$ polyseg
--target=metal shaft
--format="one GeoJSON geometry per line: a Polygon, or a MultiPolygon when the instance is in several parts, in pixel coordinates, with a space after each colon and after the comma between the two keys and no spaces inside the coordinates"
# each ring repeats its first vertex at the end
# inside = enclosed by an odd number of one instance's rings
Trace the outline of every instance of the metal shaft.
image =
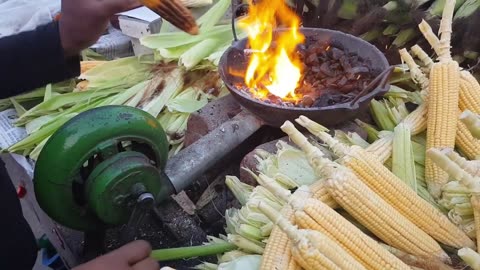
{"type": "Polygon", "coordinates": [[[203,137],[193,144],[181,151],[167,162],[165,172],[177,192],[179,192],[187,187],[196,179],[213,165],[223,158],[260,128],[264,123],[259,118],[244,110],[230,120],[224,123],[203,137]]]}

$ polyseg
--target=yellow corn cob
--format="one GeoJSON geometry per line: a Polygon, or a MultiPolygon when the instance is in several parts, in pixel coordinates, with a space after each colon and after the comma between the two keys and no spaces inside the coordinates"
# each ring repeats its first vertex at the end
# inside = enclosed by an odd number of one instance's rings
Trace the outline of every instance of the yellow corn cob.
{"type": "MultiPolygon", "coordinates": [[[[455,144],[461,151],[464,154],[470,159],[476,159],[480,154],[480,140],[476,139],[472,134],[465,124],[461,121],[457,121],[457,131],[455,140],[455,144]]],[[[459,118],[462,113],[459,109],[457,115],[459,118]]]]}
{"type": "Polygon", "coordinates": [[[480,85],[476,78],[469,72],[464,70],[460,72],[460,84],[459,105],[460,111],[469,110],[477,114],[480,114],[480,85]]]}
{"type": "MultiPolygon", "coordinates": [[[[350,169],[371,189],[417,226],[437,240],[445,244],[456,247],[473,246],[474,244],[465,233],[448,220],[448,218],[427,202],[419,197],[412,189],[388,169],[372,154],[358,146],[352,146],[348,147],[340,143],[325,132],[316,132],[315,135],[331,147],[341,159],[342,163],[350,169]],[[431,225],[436,223],[436,227],[431,225]]],[[[297,121],[310,131],[312,125],[318,125],[302,115],[297,121]]]]}
{"type": "MultiPolygon", "coordinates": [[[[415,255],[429,257],[437,257],[444,260],[449,258],[436,242],[428,235],[407,219],[398,212],[364,184],[348,169],[327,159],[323,158],[323,154],[310,144],[302,134],[295,128],[291,122],[287,121],[281,128],[284,132],[288,134],[291,140],[306,153],[312,166],[319,173],[328,178],[327,183],[328,190],[334,199],[348,212],[358,221],[378,237],[393,246],[415,255]]],[[[337,142],[338,148],[349,148],[337,142]]],[[[322,137],[323,142],[329,143],[325,139],[322,137]]],[[[389,195],[395,196],[396,192],[389,195]]]]}
{"type": "Polygon", "coordinates": [[[479,139],[480,139],[480,119],[478,114],[476,114],[469,110],[464,110],[466,111],[462,112],[459,118],[462,123],[464,123],[466,127],[474,138],[479,139]]]}
{"type": "Polygon", "coordinates": [[[448,261],[449,257],[441,248],[435,240],[403,216],[394,208],[358,179],[356,175],[343,166],[337,166],[332,174],[331,178],[327,180],[327,186],[331,194],[339,204],[357,220],[383,241],[393,246],[411,254],[427,258],[438,258],[444,261],[448,261]]]}
{"type": "MultiPolygon", "coordinates": [[[[269,270],[273,269],[284,270],[294,270],[299,268],[297,263],[295,263],[291,254],[291,247],[290,249],[291,242],[289,238],[282,229],[275,225],[268,239],[264,252],[262,256],[262,261],[260,266],[260,270],[269,270]]],[[[285,205],[280,214],[292,222],[294,222],[294,213],[291,206],[285,205]]]]}
{"type": "MultiPolygon", "coordinates": [[[[459,88],[459,78],[458,63],[454,61],[434,63],[430,77],[430,86],[428,100],[427,138],[427,149],[434,147],[446,147],[453,148],[455,144],[455,138],[457,129],[459,88]]],[[[448,175],[434,164],[429,158],[426,158],[425,165],[425,177],[430,193],[437,198],[441,195],[441,188],[448,180],[448,175]]]]}
{"type": "MultiPolygon", "coordinates": [[[[480,85],[476,78],[468,71],[462,70],[460,73],[460,82],[459,105],[460,109],[463,111],[467,109],[472,111],[480,115],[480,85]]],[[[438,55],[442,54],[442,50],[440,44],[440,40],[436,37],[428,23],[424,21],[419,25],[420,29],[424,36],[438,55]]]]}
{"type": "Polygon", "coordinates": [[[370,153],[378,159],[382,164],[386,162],[390,157],[392,153],[393,149],[393,134],[389,134],[389,135],[383,137],[377,140],[373,143],[368,146],[365,150],[370,153]]]}
{"type": "Polygon", "coordinates": [[[473,194],[471,198],[471,203],[473,210],[474,214],[475,228],[477,244],[477,252],[480,252],[480,206],[480,195],[476,194],[473,194]]]}
{"type": "Polygon", "coordinates": [[[339,208],[339,206],[335,200],[330,196],[326,187],[325,181],[317,181],[315,182],[309,186],[309,190],[312,195],[312,198],[316,199],[324,203],[330,207],[334,209],[339,208]]]}
{"type": "Polygon", "coordinates": [[[311,198],[303,201],[292,201],[295,212],[295,221],[300,228],[316,230],[322,232],[335,241],[368,269],[376,270],[399,269],[409,269],[409,267],[382,247],[375,241],[361,231],[351,223],[325,204],[317,200],[311,198]]]}
{"type": "Polygon", "coordinates": [[[413,190],[384,166],[375,159],[375,157],[360,147],[352,146],[345,157],[341,161],[349,168],[370,188],[416,225],[441,243],[459,248],[466,246],[473,247],[474,243],[470,240],[466,234],[449,221],[447,217],[440,212],[427,202],[419,197],[413,190]]]}
{"type": "Polygon", "coordinates": [[[281,228],[288,236],[291,240],[291,247],[293,258],[306,270],[329,269],[365,269],[362,265],[351,256],[334,241],[319,231],[307,230],[299,230],[292,225],[289,221],[280,215],[272,208],[265,203],[260,202],[258,205],[258,209],[281,228]]]}
{"type": "Polygon", "coordinates": [[[402,122],[409,126],[409,127],[411,131],[411,135],[416,135],[424,131],[427,127],[427,117],[428,107],[426,103],[425,102],[421,104],[415,109],[415,110],[406,116],[402,122]]]}

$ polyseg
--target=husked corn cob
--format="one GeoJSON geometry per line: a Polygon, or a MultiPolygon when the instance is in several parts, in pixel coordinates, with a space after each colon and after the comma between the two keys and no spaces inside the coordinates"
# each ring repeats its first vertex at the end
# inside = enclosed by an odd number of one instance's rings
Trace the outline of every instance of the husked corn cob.
{"type": "MultiPolygon", "coordinates": [[[[427,257],[436,257],[443,260],[448,260],[448,256],[432,238],[395,210],[392,206],[387,203],[358,179],[351,171],[344,167],[333,162],[328,162],[314,148],[299,131],[295,128],[291,122],[287,121],[281,128],[284,132],[288,134],[291,140],[305,152],[309,158],[313,167],[327,178],[327,186],[330,193],[338,203],[358,221],[378,237],[391,245],[415,255],[427,257]]],[[[341,146],[338,142],[336,146],[341,146]]]]}
{"type": "Polygon", "coordinates": [[[425,102],[421,104],[416,108],[416,109],[406,116],[402,122],[410,127],[411,133],[411,135],[416,135],[424,131],[427,127],[427,117],[428,107],[426,103],[425,102]]]}
{"type": "Polygon", "coordinates": [[[339,206],[335,200],[330,196],[326,187],[325,181],[317,181],[315,182],[309,186],[309,190],[312,194],[312,198],[316,199],[324,203],[330,207],[334,209],[339,208],[339,206]]]}
{"type": "Polygon", "coordinates": [[[391,156],[393,149],[393,133],[388,135],[380,138],[373,143],[368,146],[365,150],[375,156],[382,164],[386,162],[391,156]]]}
{"type": "Polygon", "coordinates": [[[335,241],[368,269],[378,270],[395,269],[409,269],[409,267],[382,247],[375,241],[365,234],[351,223],[325,204],[317,200],[311,198],[304,201],[299,200],[292,202],[295,210],[295,220],[300,228],[316,230],[323,233],[335,241]]]}
{"type": "Polygon", "coordinates": [[[473,113],[480,114],[480,85],[476,78],[468,71],[464,70],[460,72],[460,86],[459,103],[459,107],[461,111],[468,110],[472,111],[473,113]]]}
{"type": "MultiPolygon", "coordinates": [[[[457,132],[455,140],[455,144],[461,151],[464,154],[470,159],[475,159],[480,156],[480,140],[474,137],[472,133],[465,124],[465,123],[461,121],[457,121],[457,132]]],[[[462,112],[458,109],[458,118],[461,118],[462,112]]]]}
{"type": "Polygon", "coordinates": [[[448,261],[449,257],[441,248],[435,240],[402,215],[367,186],[363,182],[359,180],[355,174],[344,167],[339,165],[332,174],[332,177],[327,180],[327,184],[329,191],[338,203],[357,220],[377,236],[385,242],[408,253],[426,258],[438,258],[444,261],[448,261]]]}
{"type": "MultiPolygon", "coordinates": [[[[478,114],[480,113],[480,85],[477,79],[469,72],[463,69],[460,73],[460,80],[459,103],[459,108],[463,111],[467,109],[472,111],[478,114]]],[[[440,44],[440,40],[436,37],[428,23],[423,21],[419,26],[424,36],[438,55],[442,54],[442,50],[440,44]]]]}
{"type": "MultiPolygon", "coordinates": [[[[457,128],[458,97],[459,87],[459,78],[458,63],[454,61],[448,61],[443,63],[435,63],[432,69],[431,74],[428,102],[427,135],[427,148],[448,147],[453,148],[455,144],[455,140],[457,128]]],[[[441,193],[441,188],[448,180],[448,175],[437,166],[428,158],[426,158],[425,165],[425,175],[429,190],[434,197],[438,198],[441,193]]]]}
{"type": "MultiPolygon", "coordinates": [[[[260,270],[269,270],[273,269],[284,270],[295,270],[299,269],[298,265],[295,263],[291,254],[291,247],[290,249],[291,242],[289,238],[282,229],[275,225],[269,237],[263,254],[261,263],[260,270]]],[[[294,222],[294,217],[292,208],[288,204],[281,210],[280,215],[281,215],[291,222],[294,222]]]]}
{"type": "Polygon", "coordinates": [[[470,131],[471,135],[477,139],[480,139],[480,120],[477,114],[475,114],[472,112],[468,110],[467,110],[462,113],[461,114],[459,118],[460,118],[461,122],[465,124],[466,128],[470,131]]]}
{"type": "Polygon", "coordinates": [[[173,25],[186,32],[193,35],[198,35],[199,29],[193,16],[191,12],[178,0],[140,0],[144,5],[159,15],[164,19],[169,22],[173,25]]]}
{"type": "MultiPolygon", "coordinates": [[[[388,169],[373,155],[358,146],[352,146],[348,147],[340,143],[333,138],[326,132],[317,132],[316,136],[326,143],[331,147],[336,147],[337,156],[341,157],[342,164],[352,170],[358,178],[366,184],[366,185],[408,219],[438,241],[454,247],[474,246],[474,244],[463,231],[462,231],[449,221],[447,217],[426,201],[422,199],[406,184],[388,169]],[[436,223],[436,227],[431,225],[436,223]]],[[[308,118],[302,116],[297,121],[309,130],[314,121],[307,121],[308,118]]]]}
{"type": "Polygon", "coordinates": [[[377,161],[374,156],[357,147],[351,147],[347,155],[343,158],[342,162],[349,168],[367,185],[402,214],[419,227],[438,241],[447,245],[453,246],[458,248],[466,246],[472,247],[475,244],[469,239],[467,235],[452,223],[447,217],[426,201],[422,199],[406,184],[402,181],[384,166],[377,161]]]}
{"type": "MultiPolygon", "coordinates": [[[[430,75],[430,83],[428,101],[427,136],[427,149],[439,147],[448,147],[453,148],[455,144],[455,137],[457,129],[457,115],[459,100],[460,77],[459,66],[457,62],[452,60],[450,51],[452,28],[452,21],[455,3],[455,0],[446,0],[439,31],[441,35],[438,54],[439,62],[433,65],[430,75]]],[[[441,188],[448,180],[448,175],[431,161],[428,157],[425,163],[425,176],[430,193],[437,198],[441,195],[441,188]]]]}
{"type": "Polygon", "coordinates": [[[281,228],[288,236],[291,240],[291,249],[293,257],[305,270],[328,269],[365,269],[362,265],[351,256],[335,242],[322,233],[317,231],[309,230],[299,230],[296,228],[287,220],[280,215],[275,210],[264,203],[260,202],[258,205],[258,209],[281,228]]]}

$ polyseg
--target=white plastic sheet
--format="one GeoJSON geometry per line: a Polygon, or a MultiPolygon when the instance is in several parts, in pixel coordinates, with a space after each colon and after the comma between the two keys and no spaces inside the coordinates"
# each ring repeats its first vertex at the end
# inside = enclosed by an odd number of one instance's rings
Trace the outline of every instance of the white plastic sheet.
{"type": "Polygon", "coordinates": [[[35,29],[38,26],[52,21],[54,16],[60,11],[61,4],[60,0],[0,0],[0,38],[18,33],[35,29]]]}

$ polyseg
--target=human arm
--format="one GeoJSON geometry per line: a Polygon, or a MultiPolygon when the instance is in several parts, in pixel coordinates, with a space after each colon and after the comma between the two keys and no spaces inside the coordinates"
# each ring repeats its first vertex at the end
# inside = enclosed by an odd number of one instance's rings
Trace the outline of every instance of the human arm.
{"type": "Polygon", "coordinates": [[[62,9],[59,21],[40,26],[33,31],[23,32],[16,35],[0,38],[0,98],[10,97],[40,87],[49,83],[53,83],[77,76],[80,72],[80,60],[79,55],[80,51],[96,42],[105,30],[112,15],[139,6],[138,0],[62,0],[62,9]]]}

